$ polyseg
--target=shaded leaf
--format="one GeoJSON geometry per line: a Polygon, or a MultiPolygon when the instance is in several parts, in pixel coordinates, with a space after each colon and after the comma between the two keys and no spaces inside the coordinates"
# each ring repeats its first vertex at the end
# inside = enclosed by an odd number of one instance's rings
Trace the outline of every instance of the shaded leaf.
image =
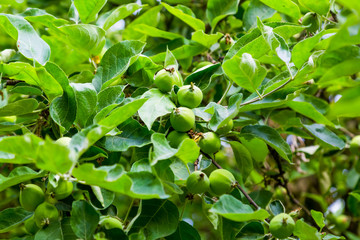
{"type": "Polygon", "coordinates": [[[327,146],[332,148],[343,149],[345,146],[345,142],[341,139],[334,133],[326,128],[324,125],[320,124],[314,124],[308,125],[304,124],[304,127],[322,143],[327,146]]]}
{"type": "Polygon", "coordinates": [[[143,228],[146,235],[146,239],[153,240],[168,236],[176,231],[178,225],[179,213],[177,207],[170,200],[163,200],[153,199],[149,200],[142,200],[139,209],[138,214],[132,221],[129,225],[131,227],[129,233],[138,232],[143,228]]]}
{"type": "Polygon", "coordinates": [[[238,10],[239,0],[234,1],[232,0],[209,0],[207,4],[206,15],[209,21],[212,28],[214,29],[218,22],[229,15],[235,15],[238,10]]]}
{"type": "Polygon", "coordinates": [[[292,153],[290,148],[289,146],[280,135],[277,131],[270,127],[263,125],[254,125],[252,126],[247,126],[242,129],[241,134],[242,136],[246,137],[248,134],[253,137],[259,138],[263,140],[277,151],[281,157],[290,162],[292,157],[292,153]]]}
{"type": "Polygon", "coordinates": [[[143,51],[145,44],[139,41],[121,41],[108,49],[104,55],[101,61],[101,65],[98,69],[93,82],[92,82],[98,92],[99,91],[105,88],[114,82],[115,78],[119,77],[124,74],[128,67],[136,60],[138,55],[143,51]]]}
{"type": "Polygon", "coordinates": [[[12,186],[19,184],[23,182],[26,182],[33,179],[38,178],[45,176],[46,172],[41,171],[37,172],[25,166],[19,166],[10,172],[10,174],[6,177],[0,174],[0,192],[12,186]]]}
{"type": "Polygon", "coordinates": [[[30,217],[33,213],[26,210],[20,207],[16,207],[18,208],[8,208],[0,212],[0,233],[8,232],[11,228],[15,227],[23,222],[30,217]]]}
{"type": "Polygon", "coordinates": [[[81,200],[77,200],[79,201],[74,201],[72,204],[71,216],[70,221],[71,227],[74,232],[76,236],[82,239],[93,239],[93,234],[94,234],[100,219],[99,214],[90,204],[85,201],[81,200]]]}

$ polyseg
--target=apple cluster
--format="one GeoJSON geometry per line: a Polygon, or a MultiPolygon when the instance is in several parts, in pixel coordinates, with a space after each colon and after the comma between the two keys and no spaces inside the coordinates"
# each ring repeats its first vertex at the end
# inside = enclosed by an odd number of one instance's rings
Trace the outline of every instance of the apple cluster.
{"type": "Polygon", "coordinates": [[[27,219],[24,223],[26,231],[31,234],[35,234],[39,230],[44,227],[56,221],[58,221],[59,217],[59,212],[55,205],[56,201],[64,199],[71,195],[73,190],[73,186],[72,182],[66,181],[63,178],[58,181],[57,187],[53,187],[50,183],[46,191],[43,191],[43,189],[37,185],[31,183],[26,185],[22,184],[20,187],[20,192],[19,201],[21,206],[26,210],[34,213],[31,217],[27,219]]]}
{"type": "MultiPolygon", "coordinates": [[[[225,134],[232,130],[233,126],[233,121],[231,120],[215,132],[196,133],[196,120],[195,115],[192,109],[198,107],[202,103],[203,97],[203,93],[201,89],[193,84],[182,86],[182,79],[180,74],[177,70],[165,68],[159,71],[154,77],[154,84],[159,90],[166,93],[172,91],[174,84],[180,87],[176,94],[177,102],[179,106],[173,110],[170,116],[170,122],[173,130],[168,133],[167,138],[170,146],[177,149],[185,139],[192,139],[197,142],[202,153],[206,155],[211,155],[219,151],[221,147],[221,141],[218,135],[225,134]]],[[[192,194],[201,194],[207,192],[214,196],[219,196],[226,193],[230,193],[237,183],[232,173],[224,169],[217,169],[211,173],[209,177],[204,173],[200,171],[194,171],[188,178],[186,184],[188,191],[192,194]]]]}

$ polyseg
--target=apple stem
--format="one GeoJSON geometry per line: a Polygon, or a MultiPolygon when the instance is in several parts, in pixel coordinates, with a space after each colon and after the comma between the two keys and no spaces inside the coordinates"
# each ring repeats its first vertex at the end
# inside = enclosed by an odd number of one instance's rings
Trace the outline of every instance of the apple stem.
{"type": "Polygon", "coordinates": [[[191,91],[194,91],[194,83],[192,82],[189,84],[191,85],[190,88],[191,91]]]}

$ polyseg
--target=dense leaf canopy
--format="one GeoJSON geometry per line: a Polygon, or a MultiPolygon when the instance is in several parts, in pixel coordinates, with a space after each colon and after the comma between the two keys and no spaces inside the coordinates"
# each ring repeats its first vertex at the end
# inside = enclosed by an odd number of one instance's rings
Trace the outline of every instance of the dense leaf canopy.
{"type": "Polygon", "coordinates": [[[360,91],[360,0],[149,0],[0,0],[0,238],[9,239],[219,239],[273,239],[277,236],[290,235],[289,239],[309,240],[360,239],[360,136],[360,91]],[[45,194],[45,200],[25,196],[30,183],[39,186],[45,194]],[[24,201],[45,201],[34,212],[23,209],[24,201]],[[192,193],[185,187],[188,176],[195,170],[199,171],[191,181],[192,193]],[[219,167],[223,175],[208,177],[219,167]],[[292,223],[286,233],[281,232],[287,221],[292,223]],[[277,232],[272,232],[269,223],[277,215],[273,222],[277,232]],[[209,182],[199,188],[196,184],[204,179],[209,182]],[[286,215],[283,224],[275,221],[286,215]]]}

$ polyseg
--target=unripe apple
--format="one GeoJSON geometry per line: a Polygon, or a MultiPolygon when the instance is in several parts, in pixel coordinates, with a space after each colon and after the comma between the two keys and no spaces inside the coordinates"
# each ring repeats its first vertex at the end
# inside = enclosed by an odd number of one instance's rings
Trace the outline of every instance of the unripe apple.
{"type": "Polygon", "coordinates": [[[232,173],[227,170],[223,169],[218,169],[216,170],[215,170],[211,173],[209,178],[210,182],[210,188],[213,193],[218,196],[228,193],[229,193],[233,190],[234,186],[236,183],[236,181],[232,173]]]}
{"type": "Polygon", "coordinates": [[[190,193],[197,194],[201,194],[209,190],[210,182],[206,174],[200,171],[195,171],[191,173],[187,179],[186,183],[187,189],[188,189],[190,193]]]}
{"type": "Polygon", "coordinates": [[[295,228],[295,223],[291,216],[285,213],[281,213],[277,215],[270,221],[270,223],[269,230],[274,237],[281,239],[287,238],[292,235],[293,232],[295,228]]]}

